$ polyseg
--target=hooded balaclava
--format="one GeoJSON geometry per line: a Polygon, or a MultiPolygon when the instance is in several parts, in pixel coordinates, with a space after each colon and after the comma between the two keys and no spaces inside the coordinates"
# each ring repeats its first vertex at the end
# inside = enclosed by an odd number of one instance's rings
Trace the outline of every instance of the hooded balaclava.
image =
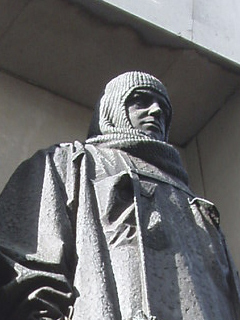
{"type": "Polygon", "coordinates": [[[135,89],[145,88],[153,90],[164,96],[169,105],[169,116],[166,122],[166,135],[165,140],[167,140],[172,112],[171,106],[166,89],[158,79],[146,73],[137,71],[132,71],[120,75],[112,80],[106,85],[105,90],[98,104],[95,109],[88,136],[85,145],[94,145],[101,148],[111,148],[124,151],[133,156],[141,159],[152,164],[176,177],[180,178],[185,183],[187,183],[187,175],[182,166],[178,151],[172,146],[165,141],[160,141],[149,136],[144,132],[133,127],[129,119],[125,105],[126,100],[135,89]]]}
{"type": "Polygon", "coordinates": [[[99,104],[96,107],[92,123],[90,127],[88,138],[100,135],[122,133],[126,138],[126,135],[137,137],[138,136],[146,136],[145,133],[137,129],[133,128],[127,115],[127,111],[125,105],[126,100],[135,89],[145,88],[153,90],[164,96],[168,103],[169,109],[169,116],[166,125],[166,135],[165,140],[167,140],[171,118],[172,110],[169,98],[165,87],[158,79],[153,76],[143,72],[134,71],[124,73],[113,79],[106,85],[104,93],[100,100],[99,104]]]}

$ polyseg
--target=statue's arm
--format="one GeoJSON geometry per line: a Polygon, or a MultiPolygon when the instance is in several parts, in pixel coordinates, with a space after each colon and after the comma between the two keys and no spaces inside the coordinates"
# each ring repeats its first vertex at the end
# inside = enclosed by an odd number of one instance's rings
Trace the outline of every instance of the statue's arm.
{"type": "Polygon", "coordinates": [[[77,180],[80,163],[76,148],[70,144],[39,152],[21,165],[15,172],[9,181],[0,197],[0,306],[2,319],[13,320],[50,318],[51,319],[62,319],[70,313],[76,295],[72,284],[74,275],[75,263],[75,235],[74,224],[75,196],[78,192],[77,180]]]}

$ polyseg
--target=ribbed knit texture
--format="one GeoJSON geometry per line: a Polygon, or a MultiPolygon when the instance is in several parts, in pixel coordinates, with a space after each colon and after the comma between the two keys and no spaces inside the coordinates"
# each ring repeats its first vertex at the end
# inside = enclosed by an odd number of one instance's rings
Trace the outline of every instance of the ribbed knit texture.
{"type": "MultiPolygon", "coordinates": [[[[187,177],[186,173],[182,167],[179,155],[176,149],[165,142],[157,140],[148,136],[145,132],[134,128],[128,118],[125,103],[126,99],[135,89],[144,88],[148,88],[158,92],[165,97],[169,104],[169,109],[171,112],[171,106],[167,91],[163,84],[155,77],[143,72],[135,71],[125,73],[113,79],[107,84],[103,95],[99,103],[95,109],[88,136],[89,138],[86,143],[96,144],[102,147],[106,147],[120,149],[149,162],[179,178],[187,184],[187,177]]],[[[172,111],[166,124],[166,131],[168,135],[172,111]]]]}
{"type": "MultiPolygon", "coordinates": [[[[125,73],[113,79],[107,84],[103,95],[95,110],[95,116],[90,127],[88,136],[91,137],[101,134],[115,133],[119,132],[124,133],[131,132],[135,135],[140,133],[146,135],[140,131],[133,128],[128,118],[125,103],[128,96],[137,88],[147,88],[155,90],[165,97],[169,105],[169,110],[171,111],[171,104],[166,89],[162,83],[155,77],[143,72],[134,71],[125,73]],[[97,121],[98,125],[95,125],[97,121]]],[[[171,112],[167,126],[167,132],[171,117],[171,112]]]]}

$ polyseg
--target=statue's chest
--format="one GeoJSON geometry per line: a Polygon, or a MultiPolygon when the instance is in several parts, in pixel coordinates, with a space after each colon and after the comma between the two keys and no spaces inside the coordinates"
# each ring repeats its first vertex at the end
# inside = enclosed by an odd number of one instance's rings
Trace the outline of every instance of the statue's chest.
{"type": "Polygon", "coordinates": [[[171,240],[171,229],[175,223],[177,228],[179,224],[178,220],[183,218],[183,212],[189,211],[189,206],[186,195],[183,191],[176,188],[173,184],[177,184],[172,178],[155,167],[139,159],[131,159],[132,167],[134,177],[128,172],[127,167],[122,166],[122,171],[109,175],[107,174],[99,176],[94,182],[94,186],[99,212],[101,222],[108,244],[112,246],[129,245],[135,245],[137,242],[138,232],[141,232],[143,244],[156,250],[161,250],[173,244],[171,240]]]}
{"type": "Polygon", "coordinates": [[[209,319],[230,319],[229,311],[219,310],[219,306],[215,307],[215,298],[220,287],[227,292],[226,278],[224,274],[227,264],[223,246],[220,242],[217,229],[200,209],[191,205],[193,196],[183,184],[160,170],[140,160],[132,158],[130,165],[123,165],[110,173],[99,176],[93,182],[100,223],[107,245],[113,273],[116,284],[121,312],[124,320],[130,318],[140,310],[145,310],[142,301],[147,300],[152,314],[159,319],[189,320],[194,319],[204,320],[206,311],[209,319]],[[220,284],[218,279],[222,279],[220,284]],[[206,277],[210,280],[205,281],[206,277]]]}

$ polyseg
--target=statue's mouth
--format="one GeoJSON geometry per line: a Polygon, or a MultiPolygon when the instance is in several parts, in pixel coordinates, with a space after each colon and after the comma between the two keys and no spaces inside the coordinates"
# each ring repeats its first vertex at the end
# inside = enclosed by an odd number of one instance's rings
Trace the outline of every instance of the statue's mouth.
{"type": "Polygon", "coordinates": [[[156,130],[161,131],[161,126],[159,122],[160,121],[154,120],[146,120],[143,125],[148,127],[158,129],[156,130]]]}

